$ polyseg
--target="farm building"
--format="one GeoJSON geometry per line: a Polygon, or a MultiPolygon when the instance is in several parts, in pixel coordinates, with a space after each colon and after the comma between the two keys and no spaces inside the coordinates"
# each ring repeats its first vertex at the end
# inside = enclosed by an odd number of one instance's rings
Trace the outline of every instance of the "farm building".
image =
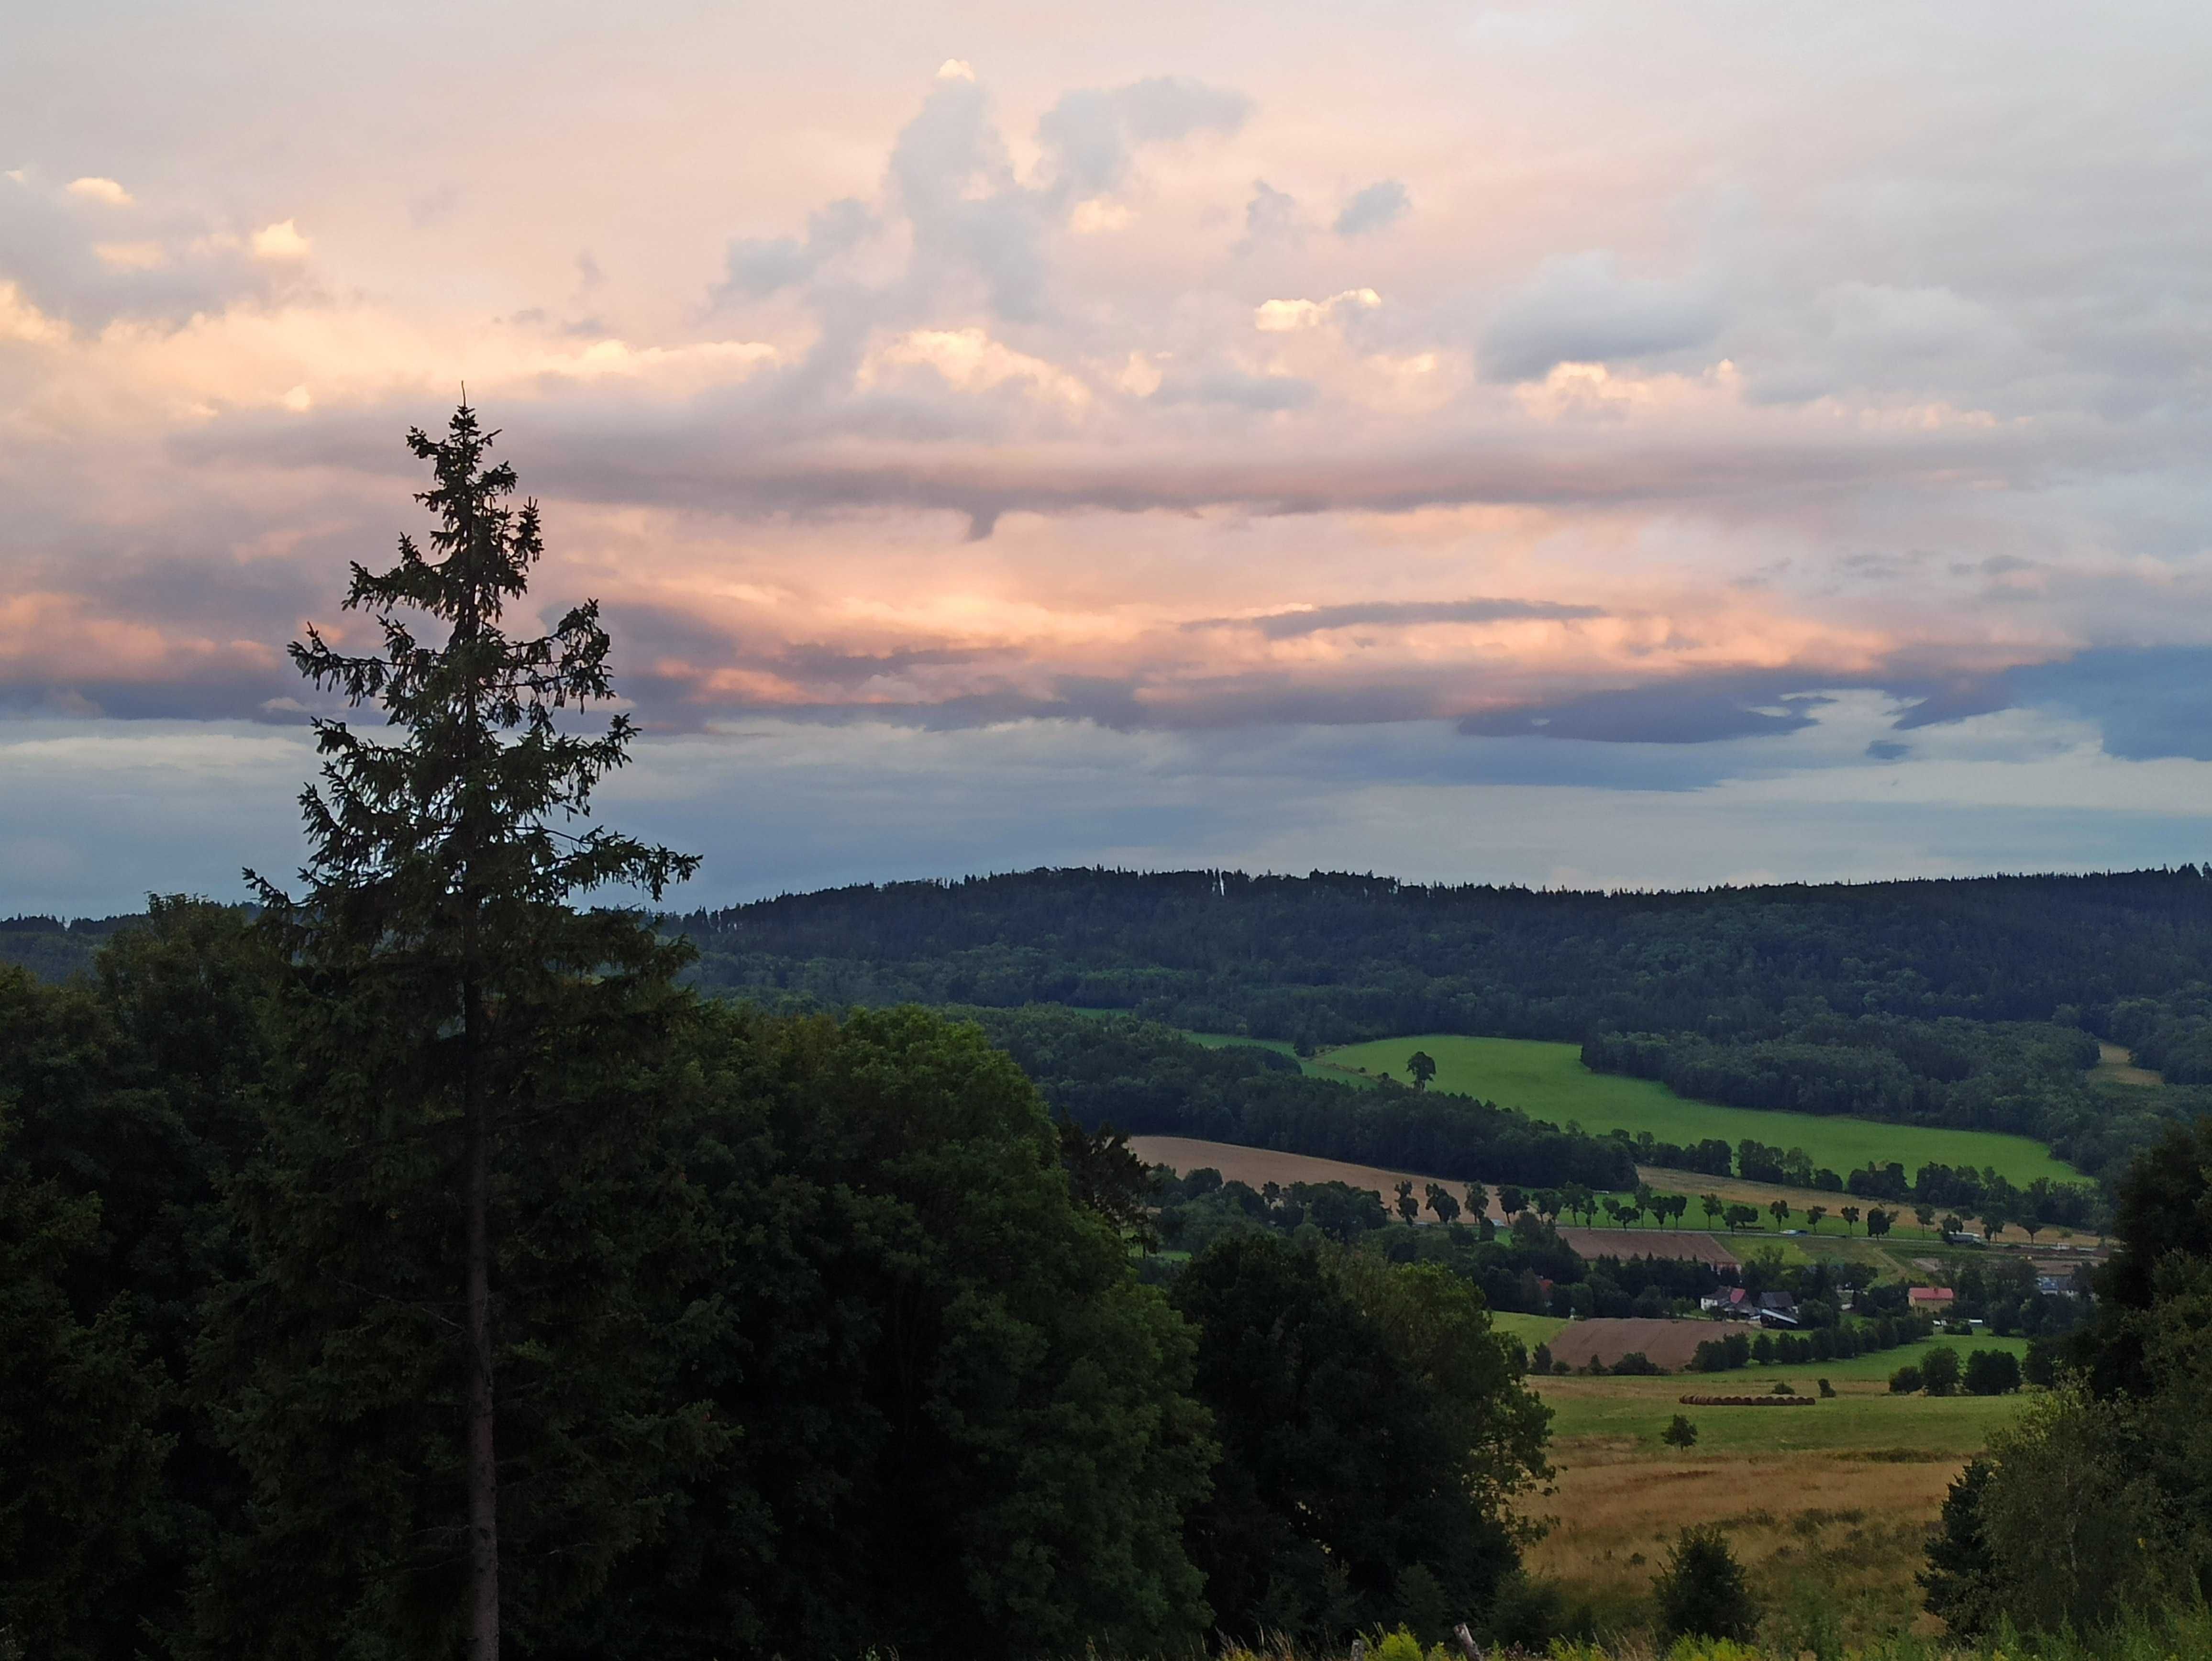
{"type": "Polygon", "coordinates": [[[1955,1293],[1952,1288],[1931,1287],[1911,1287],[1908,1292],[1908,1305],[1913,1312],[1943,1317],[1951,1314],[1955,1300],[1955,1293]]]}

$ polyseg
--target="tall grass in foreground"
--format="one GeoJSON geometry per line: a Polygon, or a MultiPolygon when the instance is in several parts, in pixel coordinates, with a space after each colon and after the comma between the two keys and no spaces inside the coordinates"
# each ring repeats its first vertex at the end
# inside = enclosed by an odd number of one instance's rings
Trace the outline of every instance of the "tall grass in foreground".
{"type": "MultiPolygon", "coordinates": [[[[1686,1638],[1667,1642],[1637,1634],[1590,1644],[1562,1640],[1542,1651],[1486,1651],[1498,1657],[1541,1657],[1546,1661],[2195,1661],[2212,1657],[2212,1610],[2200,1605],[2191,1610],[2139,1614],[2112,1630],[2086,1638],[2068,1634],[2025,1635],[2007,1632],[1979,1641],[1902,1636],[1849,1645],[1821,1640],[1747,1643],[1686,1638]]],[[[1369,1661],[1463,1661],[1455,1646],[1436,1646],[1425,1650],[1403,1630],[1368,1640],[1369,1661]]],[[[1227,1652],[1221,1661],[1339,1661],[1348,1649],[1304,1650],[1285,1644],[1227,1652]]]]}

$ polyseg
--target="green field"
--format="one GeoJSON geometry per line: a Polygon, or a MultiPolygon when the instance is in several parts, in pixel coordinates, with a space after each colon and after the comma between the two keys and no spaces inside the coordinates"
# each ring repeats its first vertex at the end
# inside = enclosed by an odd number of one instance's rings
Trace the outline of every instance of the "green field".
{"type": "Polygon", "coordinates": [[[1517,1335],[1531,1352],[1537,1344],[1547,1342],[1568,1323],[1563,1317],[1493,1311],[1490,1318],[1494,1329],[1517,1335]]]}
{"type": "Polygon", "coordinates": [[[2041,1177],[2078,1183],[2082,1177],[2027,1138],[1988,1132],[1890,1124],[1863,1119],[1725,1106],[1684,1099],[1657,1082],[1589,1071],[1572,1043],[1430,1034],[1376,1041],[1328,1051],[1328,1063],[1404,1078],[1405,1060],[1418,1049],[1438,1064],[1434,1087],[1471,1094],[1564,1125],[1571,1119],[1589,1131],[1649,1132],[1660,1140],[1686,1145],[1716,1137],[1735,1145],[1747,1138],[1786,1149],[1801,1147],[1815,1164],[1843,1174],[1871,1162],[1900,1162],[1910,1172],[1928,1163],[1995,1168],[2018,1184],[2041,1177]]]}
{"type": "MultiPolygon", "coordinates": [[[[1675,1413],[1687,1414],[1699,1427],[1699,1452],[1855,1452],[1899,1458],[1963,1458],[1986,1447],[1989,1435],[2018,1414],[2024,1396],[1891,1396],[1885,1384],[1890,1372],[1917,1359],[1927,1346],[1913,1346],[1874,1357],[1802,1367],[1752,1367],[1715,1374],[1681,1373],[1658,1378],[1589,1378],[1570,1376],[1534,1381],[1540,1394],[1553,1409],[1553,1436],[1560,1440],[1589,1437],[1628,1438],[1653,1445],[1675,1413]],[[1839,1393],[1808,1408],[1722,1408],[1683,1406],[1678,1398],[1684,1394],[1764,1395],[1778,1382],[1788,1381],[1799,1395],[1816,1396],[1818,1378],[1828,1377],[1839,1393]],[[1855,1377],[1850,1370],[1858,1362],[1881,1362],[1880,1379],[1855,1377]]],[[[2008,1347],[2002,1341],[1960,1341],[1963,1349],[2008,1347]]]]}

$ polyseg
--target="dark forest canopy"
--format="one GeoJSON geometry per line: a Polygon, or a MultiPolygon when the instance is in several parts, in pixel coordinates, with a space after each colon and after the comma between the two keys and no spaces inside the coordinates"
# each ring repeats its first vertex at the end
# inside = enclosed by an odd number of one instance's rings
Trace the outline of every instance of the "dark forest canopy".
{"type": "Polygon", "coordinates": [[[1367,875],[1254,876],[1219,871],[1150,873],[1081,868],[831,890],[671,919],[700,946],[709,984],[809,989],[833,1001],[1011,1003],[1048,1001],[1129,1009],[1188,1027],[1334,1043],[1430,1029],[1573,1040],[1602,1031],[1697,1031],[1714,1039],[1775,1038],[1809,1013],[2097,1024],[2121,1001],[2160,996],[2212,974],[2212,879],[2186,866],[2139,873],[1720,889],[1677,893],[1537,891],[1516,887],[1422,885],[1367,875]]]}

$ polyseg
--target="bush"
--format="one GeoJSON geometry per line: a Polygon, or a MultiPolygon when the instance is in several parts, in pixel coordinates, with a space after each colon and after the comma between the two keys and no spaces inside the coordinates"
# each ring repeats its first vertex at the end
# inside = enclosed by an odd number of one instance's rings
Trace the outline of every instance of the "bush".
{"type": "Polygon", "coordinates": [[[1741,1640],[1749,1639],[1759,1614],[1750,1597],[1743,1571],[1721,1532],[1711,1525],[1683,1530],[1653,1585],[1661,1624],[1667,1636],[1741,1640]]]}
{"type": "Polygon", "coordinates": [[[2019,1359],[2008,1351],[1976,1350],[1967,1358],[1963,1372],[1964,1389],[1974,1396],[1997,1396],[2019,1390],[2023,1378],[2019,1359]]]}
{"type": "Polygon", "coordinates": [[[1890,1392],[1895,1394],[1916,1393],[1923,1388],[1924,1381],[1922,1371],[1917,1366],[1907,1365],[1895,1371],[1891,1377],[1888,1386],[1890,1392]]]}
{"type": "Polygon", "coordinates": [[[1824,1399],[1834,1399],[1838,1394],[1827,1378],[1822,1378],[1816,1380],[1820,1396],[1824,1399]]]}
{"type": "Polygon", "coordinates": [[[1661,1376],[1663,1371],[1643,1352],[1629,1352],[1620,1358],[1612,1366],[1611,1371],[1614,1376],[1661,1376]]]}
{"type": "Polygon", "coordinates": [[[1680,1449],[1687,1449],[1696,1444],[1698,1435],[1696,1425],[1686,1416],[1677,1413],[1662,1434],[1662,1439],[1668,1444],[1680,1449]]]}

